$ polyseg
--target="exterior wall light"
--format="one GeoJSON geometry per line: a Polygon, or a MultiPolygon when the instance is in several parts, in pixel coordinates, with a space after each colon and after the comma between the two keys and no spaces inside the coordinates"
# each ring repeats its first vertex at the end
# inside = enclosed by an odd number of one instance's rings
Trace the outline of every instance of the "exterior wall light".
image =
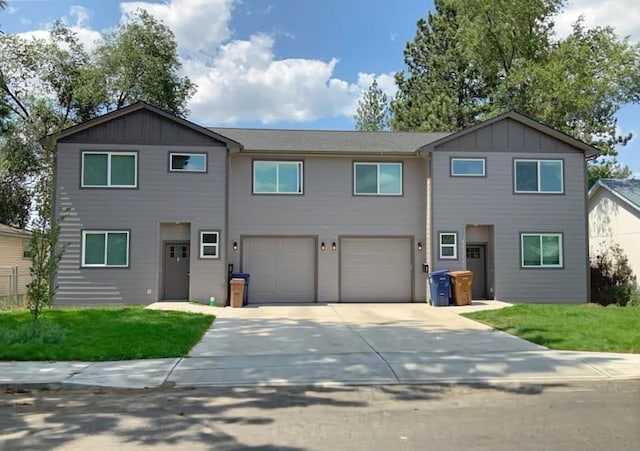
{"type": "Polygon", "coordinates": [[[418,242],[417,247],[418,250],[421,251],[422,251],[423,247],[421,242],[418,242]]]}
{"type": "Polygon", "coordinates": [[[325,249],[325,242],[322,242],[320,247],[321,251],[324,251],[325,249]]]}
{"type": "Polygon", "coordinates": [[[335,251],[337,250],[337,247],[336,242],[333,242],[332,245],[332,250],[335,251]]]}
{"type": "Polygon", "coordinates": [[[234,241],[232,247],[234,251],[237,251],[238,249],[238,242],[236,241],[234,241]]]}

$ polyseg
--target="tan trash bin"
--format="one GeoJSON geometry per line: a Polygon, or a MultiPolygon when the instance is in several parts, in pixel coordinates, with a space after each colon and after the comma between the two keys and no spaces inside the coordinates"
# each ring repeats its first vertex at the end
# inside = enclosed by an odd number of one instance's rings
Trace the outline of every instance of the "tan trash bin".
{"type": "Polygon", "coordinates": [[[230,280],[231,292],[231,301],[230,303],[232,308],[239,308],[243,307],[244,287],[245,283],[244,279],[239,278],[235,278],[230,280]]]}
{"type": "Polygon", "coordinates": [[[470,305],[472,302],[472,278],[473,276],[471,271],[453,271],[449,273],[451,280],[451,287],[453,304],[458,306],[465,305],[470,305]]]}

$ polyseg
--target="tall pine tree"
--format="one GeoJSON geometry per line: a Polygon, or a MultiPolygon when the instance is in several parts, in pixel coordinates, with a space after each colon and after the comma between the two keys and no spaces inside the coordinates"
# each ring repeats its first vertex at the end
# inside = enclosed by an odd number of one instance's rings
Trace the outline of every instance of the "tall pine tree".
{"type": "Polygon", "coordinates": [[[356,114],[354,117],[356,130],[363,131],[386,131],[389,127],[388,121],[389,115],[389,100],[387,96],[378,85],[375,79],[360,99],[356,114]]]}

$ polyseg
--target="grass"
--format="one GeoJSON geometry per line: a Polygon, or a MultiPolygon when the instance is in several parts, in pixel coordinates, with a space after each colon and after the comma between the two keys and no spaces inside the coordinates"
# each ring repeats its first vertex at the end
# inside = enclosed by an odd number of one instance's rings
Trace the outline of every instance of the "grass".
{"type": "Polygon", "coordinates": [[[0,360],[41,360],[66,361],[70,360],[93,361],[118,360],[176,357],[186,355],[192,346],[196,344],[213,321],[214,316],[208,315],[178,312],[148,310],[141,307],[115,308],[53,309],[44,311],[41,316],[39,334],[35,337],[30,336],[30,316],[28,311],[18,310],[7,312],[0,312],[0,360]]]}
{"type": "Polygon", "coordinates": [[[479,321],[498,329],[552,349],[565,350],[610,352],[633,353],[640,353],[640,308],[611,306],[603,307],[594,304],[572,305],[542,305],[520,304],[507,308],[469,313],[462,315],[471,319],[479,321]]]}

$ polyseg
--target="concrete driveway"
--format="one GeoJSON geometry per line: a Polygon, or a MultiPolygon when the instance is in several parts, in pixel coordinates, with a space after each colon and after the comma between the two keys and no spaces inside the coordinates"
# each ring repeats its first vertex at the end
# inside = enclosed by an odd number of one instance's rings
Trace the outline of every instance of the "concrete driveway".
{"type": "Polygon", "coordinates": [[[362,384],[480,381],[570,378],[577,379],[604,376],[592,364],[569,352],[552,351],[459,316],[460,311],[500,307],[506,304],[491,301],[467,307],[434,308],[424,304],[337,304],[294,306],[263,306],[240,309],[216,309],[217,318],[212,327],[192,350],[189,358],[180,360],[168,379],[178,385],[250,385],[339,383],[362,384]]]}

